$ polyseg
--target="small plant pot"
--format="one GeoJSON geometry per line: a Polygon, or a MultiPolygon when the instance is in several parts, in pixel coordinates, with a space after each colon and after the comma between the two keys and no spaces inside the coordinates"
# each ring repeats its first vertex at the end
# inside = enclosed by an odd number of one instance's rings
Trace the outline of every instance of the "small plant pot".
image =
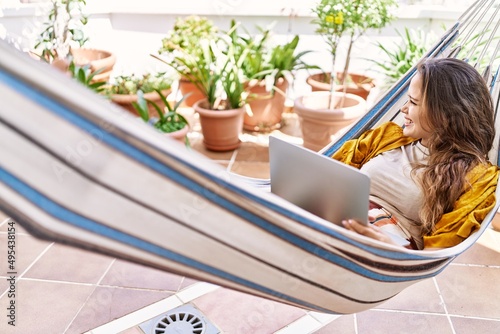
{"type": "MultiPolygon", "coordinates": [[[[365,100],[356,95],[350,94],[346,94],[343,107],[334,109],[328,109],[328,105],[330,100],[330,92],[318,91],[296,99],[294,103],[294,112],[298,115],[303,141],[303,146],[314,151],[319,151],[331,142],[333,135],[350,125],[361,117],[365,113],[367,108],[365,100]]],[[[337,100],[342,99],[343,93],[335,93],[334,98],[337,100]]]]}
{"type": "MultiPolygon", "coordinates": [[[[359,96],[366,100],[372,88],[375,87],[374,79],[360,74],[348,73],[349,81],[346,92],[352,94],[359,96]]],[[[309,76],[306,80],[307,84],[311,86],[312,91],[330,91],[330,74],[324,73],[318,73],[309,76]]],[[[343,91],[343,85],[336,85],[335,91],[339,92],[343,91]]],[[[343,74],[342,72],[337,72],[337,80],[342,80],[343,74]]]]}
{"type": "Polygon", "coordinates": [[[95,49],[79,48],[75,48],[70,51],[73,58],[75,64],[79,66],[83,66],[89,64],[92,70],[96,71],[102,68],[101,73],[112,71],[113,68],[116,62],[116,56],[112,53],[108,51],[95,49]]]}
{"type": "MultiPolygon", "coordinates": [[[[249,94],[249,101],[246,106],[246,111],[244,117],[244,129],[250,131],[268,132],[280,128],[282,119],[282,115],[284,111],[286,96],[277,91],[266,92],[265,82],[262,80],[253,85],[248,84],[246,89],[249,94]]],[[[281,92],[286,92],[288,86],[288,82],[284,78],[280,78],[275,85],[281,92]]]]}
{"type": "MultiPolygon", "coordinates": [[[[185,139],[190,130],[190,128],[189,124],[188,124],[183,127],[183,128],[173,132],[165,132],[159,131],[163,134],[168,137],[181,142],[185,144],[185,139]]],[[[154,127],[157,121],[159,120],[158,117],[152,117],[146,122],[152,127],[154,127]]]]}
{"type": "Polygon", "coordinates": [[[181,92],[183,96],[184,96],[190,93],[188,97],[184,99],[183,104],[188,107],[192,107],[196,102],[205,98],[204,94],[191,82],[187,79],[182,77],[179,81],[179,89],[181,92]]]}
{"type": "Polygon", "coordinates": [[[241,135],[243,127],[243,116],[245,112],[245,108],[243,107],[237,109],[223,110],[214,110],[208,109],[208,103],[205,98],[204,100],[200,100],[194,104],[193,108],[199,115],[204,145],[208,150],[217,151],[228,151],[233,150],[239,147],[241,143],[239,137],[241,135]]]}
{"type": "MultiPolygon", "coordinates": [[[[131,102],[137,102],[139,97],[135,94],[113,94],[111,97],[111,101],[137,116],[140,116],[133,106],[131,102]]],[[[165,108],[165,105],[158,94],[155,92],[144,93],[144,98],[152,101],[156,104],[161,108],[165,108]]],[[[154,107],[148,104],[149,116],[153,118],[158,117],[158,113],[154,107]]],[[[169,89],[161,91],[164,96],[168,96],[172,90],[169,89]]]]}
{"type": "Polygon", "coordinates": [[[116,62],[116,56],[112,53],[108,51],[95,49],[80,48],[76,48],[70,50],[75,65],[80,66],[84,66],[90,64],[91,71],[94,72],[98,70],[102,70],[91,80],[94,82],[107,82],[111,75],[114,66],[116,62]]]}
{"type": "Polygon", "coordinates": [[[165,135],[182,143],[185,143],[186,137],[189,132],[190,128],[189,125],[186,125],[185,127],[179,130],[173,132],[167,133],[165,133],[165,135]]]}

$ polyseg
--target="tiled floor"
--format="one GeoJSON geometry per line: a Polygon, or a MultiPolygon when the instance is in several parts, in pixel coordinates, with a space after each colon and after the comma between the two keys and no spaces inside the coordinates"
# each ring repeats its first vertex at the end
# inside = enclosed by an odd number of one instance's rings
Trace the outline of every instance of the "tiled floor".
{"type": "MultiPolygon", "coordinates": [[[[414,285],[380,307],[354,315],[334,316],[310,312],[190,279],[56,243],[36,239],[16,223],[17,240],[16,327],[8,326],[9,281],[6,259],[8,218],[0,214],[0,254],[4,254],[0,264],[0,333],[115,333],[137,334],[144,333],[139,324],[184,304],[192,305],[199,310],[223,333],[237,334],[252,333],[278,333],[282,334],[309,333],[323,334],[378,333],[500,333],[500,232],[489,229],[470,250],[456,259],[445,271],[435,278],[414,285]]],[[[193,147],[234,172],[242,175],[268,179],[267,135],[243,134],[241,147],[234,152],[224,153],[207,152],[202,146],[200,137],[195,131],[191,136],[193,147]]],[[[295,117],[289,113],[286,117],[287,124],[277,134],[299,143],[295,117]]]]}

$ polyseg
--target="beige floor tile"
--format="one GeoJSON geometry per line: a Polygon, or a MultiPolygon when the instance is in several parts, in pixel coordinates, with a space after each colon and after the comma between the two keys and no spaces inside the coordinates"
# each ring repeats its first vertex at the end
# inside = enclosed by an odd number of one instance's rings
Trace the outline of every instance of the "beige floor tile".
{"type": "Polygon", "coordinates": [[[220,152],[211,151],[205,148],[203,144],[202,140],[196,140],[191,143],[191,147],[195,150],[209,158],[216,161],[230,161],[234,153],[234,151],[220,152]]]}
{"type": "Polygon", "coordinates": [[[9,276],[2,276],[4,275],[0,276],[0,296],[1,296],[5,293],[7,293],[11,286],[10,281],[7,281],[7,279],[11,279],[11,277],[9,276]]]}
{"type": "Polygon", "coordinates": [[[237,161],[252,162],[264,162],[268,163],[269,161],[268,146],[266,145],[255,143],[245,143],[238,149],[235,160],[237,161]]]}
{"type": "Polygon", "coordinates": [[[366,311],[356,315],[357,329],[357,333],[362,334],[385,334],[389,333],[406,334],[452,334],[453,330],[446,316],[433,315],[413,313],[366,311]]]}
{"type": "MultiPolygon", "coordinates": [[[[63,333],[80,308],[93,291],[94,287],[85,285],[35,281],[21,279],[17,284],[16,291],[16,324],[15,328],[8,326],[5,320],[5,313],[2,311],[2,318],[0,322],[0,333],[4,334],[35,333],[63,333]]],[[[7,295],[6,295],[0,299],[0,309],[5,311],[9,300],[7,295]]]]}
{"type": "Polygon", "coordinates": [[[190,286],[199,282],[199,281],[196,280],[191,278],[185,277],[181,283],[181,287],[180,285],[179,290],[182,290],[190,286]]]}
{"type": "Polygon", "coordinates": [[[458,317],[450,317],[456,334],[469,334],[473,333],[482,334],[495,334],[500,333],[500,321],[495,321],[479,319],[468,318],[458,317]]]}
{"type": "Polygon", "coordinates": [[[254,178],[265,179],[270,179],[270,169],[268,163],[258,162],[251,162],[237,161],[232,164],[231,172],[241,175],[254,178]]]}
{"type": "MultiPolygon", "coordinates": [[[[8,232],[8,227],[12,226],[7,223],[14,221],[11,219],[7,220],[8,217],[4,214],[5,213],[0,212],[0,233],[3,232],[8,232]]],[[[16,234],[28,234],[27,230],[20,223],[16,222],[15,222],[14,226],[16,231],[16,234]]]]}
{"type": "Polygon", "coordinates": [[[134,327],[129,329],[128,329],[119,333],[120,334],[144,334],[144,332],[138,327],[134,327]]]}
{"type": "Polygon", "coordinates": [[[415,311],[435,313],[443,313],[444,311],[440,296],[437,290],[433,279],[428,279],[417,283],[407,288],[391,299],[379,306],[378,309],[395,310],[415,311]]]}
{"type": "Polygon", "coordinates": [[[449,313],[453,315],[458,315],[500,319],[500,286],[500,268],[472,267],[452,264],[436,278],[441,293],[449,313]]]}
{"type": "Polygon", "coordinates": [[[171,293],[154,291],[140,290],[120,288],[116,288],[98,287],[92,294],[90,298],[78,314],[65,334],[73,334],[82,333],[89,330],[109,322],[115,319],[147,306],[153,303],[166,298],[172,295],[171,293]]]}
{"type": "MultiPolygon", "coordinates": [[[[38,239],[26,234],[16,234],[15,239],[15,271],[19,277],[36,259],[39,255],[43,253],[45,249],[50,246],[49,242],[38,239]]],[[[6,273],[12,271],[8,267],[9,264],[6,259],[7,253],[6,254],[7,248],[8,234],[2,232],[0,235],[0,256],[4,258],[0,258],[0,275],[6,275],[6,273]]]]}
{"type": "Polygon", "coordinates": [[[455,263],[474,264],[481,265],[496,266],[500,266],[500,232],[495,231],[492,229],[487,229],[474,245],[469,248],[469,249],[454,260],[455,263]]]}
{"type": "Polygon", "coordinates": [[[104,274],[113,260],[113,258],[68,246],[60,244],[54,244],[31,268],[25,275],[26,278],[35,278],[39,279],[63,281],[95,284],[104,274]]]}
{"type": "Polygon", "coordinates": [[[100,283],[101,286],[106,285],[120,287],[128,287],[169,291],[176,292],[180,289],[183,277],[129,262],[121,260],[117,260],[113,264],[100,283]]]}
{"type": "Polygon", "coordinates": [[[306,314],[304,310],[283,304],[256,297],[227,289],[221,288],[208,294],[198,298],[193,301],[197,308],[206,316],[224,333],[253,334],[269,334],[282,328],[306,314]]]}
{"type": "Polygon", "coordinates": [[[315,334],[356,334],[355,324],[355,320],[353,315],[346,315],[338,318],[329,323],[318,330],[313,332],[315,334]]]}

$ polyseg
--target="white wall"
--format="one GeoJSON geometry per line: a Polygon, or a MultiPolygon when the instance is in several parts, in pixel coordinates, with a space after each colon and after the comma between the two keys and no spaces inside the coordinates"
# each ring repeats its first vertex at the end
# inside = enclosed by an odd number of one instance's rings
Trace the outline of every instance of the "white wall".
{"type": "MultiPolygon", "coordinates": [[[[165,68],[160,62],[150,57],[150,53],[155,53],[161,45],[161,39],[172,26],[176,17],[194,14],[206,16],[222,29],[229,27],[230,20],[234,18],[242,23],[247,29],[255,31],[256,25],[265,26],[274,22],[277,42],[291,38],[295,34],[300,35],[299,50],[316,50],[306,58],[309,62],[322,66],[325,70],[329,70],[330,58],[322,38],[314,33],[315,26],[310,23],[313,17],[310,9],[317,0],[268,0],[264,1],[222,0],[186,0],[182,1],[132,0],[87,0],[87,10],[90,15],[90,20],[86,28],[90,41],[88,46],[110,50],[117,54],[116,74],[147,71],[165,68]]],[[[462,13],[471,1],[467,0],[458,1],[434,0],[444,5],[401,5],[397,13],[399,19],[380,32],[372,31],[358,41],[353,52],[352,69],[358,72],[365,72],[377,76],[372,70],[373,66],[361,58],[380,58],[380,51],[373,45],[376,40],[388,45],[398,40],[395,29],[401,30],[405,27],[416,28],[420,27],[428,31],[434,31],[438,36],[443,34],[441,23],[449,27],[462,13]]],[[[27,50],[31,48],[41,20],[39,7],[44,3],[21,4],[14,0],[0,0],[0,26],[3,25],[6,37],[17,42],[20,48],[27,50]]],[[[337,58],[338,69],[343,64],[345,56],[345,44],[341,44],[337,58]]]]}

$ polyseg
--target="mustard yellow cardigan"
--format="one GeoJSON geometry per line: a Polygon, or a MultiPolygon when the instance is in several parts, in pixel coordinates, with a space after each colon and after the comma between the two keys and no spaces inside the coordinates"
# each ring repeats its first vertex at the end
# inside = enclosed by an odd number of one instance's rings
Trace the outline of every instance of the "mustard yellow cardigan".
{"type": "MultiPolygon", "coordinates": [[[[480,225],[487,213],[493,209],[495,202],[495,192],[499,175],[499,170],[497,166],[489,164],[482,164],[473,168],[467,176],[470,185],[455,203],[453,211],[444,214],[436,224],[434,229],[430,234],[423,236],[424,248],[445,248],[459,244],[474,232],[479,229],[480,225]]],[[[358,169],[369,160],[380,153],[414,142],[415,138],[404,136],[402,127],[395,123],[389,122],[377,128],[365,132],[360,138],[347,141],[332,157],[358,169]]]]}

